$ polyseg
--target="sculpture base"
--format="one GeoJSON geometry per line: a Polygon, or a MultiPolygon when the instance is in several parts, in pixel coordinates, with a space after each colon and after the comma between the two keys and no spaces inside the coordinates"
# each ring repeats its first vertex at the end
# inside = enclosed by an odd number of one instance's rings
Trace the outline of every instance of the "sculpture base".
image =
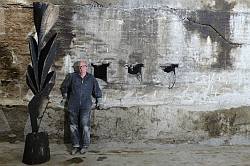
{"type": "Polygon", "coordinates": [[[22,162],[26,164],[32,165],[45,163],[46,162],[50,160],[50,155],[49,142],[49,138],[47,133],[43,132],[38,132],[34,133],[31,133],[27,134],[25,143],[25,147],[24,151],[23,158],[22,162]]]}

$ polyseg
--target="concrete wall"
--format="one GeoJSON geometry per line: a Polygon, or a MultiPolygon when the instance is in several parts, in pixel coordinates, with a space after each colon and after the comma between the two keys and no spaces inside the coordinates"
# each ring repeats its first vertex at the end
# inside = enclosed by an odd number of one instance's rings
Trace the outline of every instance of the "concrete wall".
{"type": "MultiPolygon", "coordinates": [[[[60,9],[59,19],[50,34],[57,32],[58,36],[57,57],[51,69],[57,72],[56,84],[50,95],[50,103],[40,129],[47,131],[52,139],[68,140],[67,112],[65,106],[60,103],[62,99],[59,88],[66,75],[74,71],[73,66],[77,61],[84,60],[89,64],[89,72],[95,74],[95,69],[91,64],[98,66],[108,64],[106,80],[98,78],[103,94],[105,105],[105,110],[93,110],[92,133],[93,138],[134,139],[158,140],[168,142],[198,141],[212,137],[223,136],[230,136],[235,134],[248,135],[249,91],[250,87],[249,80],[249,22],[249,2],[243,0],[233,1],[220,0],[212,1],[138,1],[97,1],[97,3],[89,1],[62,1],[50,0],[54,4],[59,5],[60,9]],[[169,90],[169,82],[173,81],[173,73],[164,72],[163,67],[170,64],[179,64],[175,69],[175,86],[169,90]],[[138,64],[143,64],[140,74],[130,74],[129,67],[138,64]]],[[[1,77],[1,121],[2,140],[15,136],[20,140],[30,131],[27,107],[29,101],[33,97],[25,82],[25,74],[27,66],[30,62],[27,37],[35,33],[32,17],[32,1],[25,0],[16,5],[16,1],[1,2],[0,15],[5,20],[0,22],[1,56],[2,60],[0,63],[2,72],[1,77]],[[12,111],[21,112],[23,117],[16,117],[12,111]],[[11,123],[15,119],[18,123],[11,123]]]]}

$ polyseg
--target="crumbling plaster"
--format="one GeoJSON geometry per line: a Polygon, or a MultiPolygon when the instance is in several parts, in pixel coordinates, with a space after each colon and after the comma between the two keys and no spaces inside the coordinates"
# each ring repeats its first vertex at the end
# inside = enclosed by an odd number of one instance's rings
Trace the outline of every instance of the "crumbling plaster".
{"type": "MultiPolygon", "coordinates": [[[[58,32],[57,56],[52,68],[57,74],[56,85],[51,93],[49,107],[43,121],[41,129],[49,132],[50,136],[54,138],[61,138],[68,134],[67,130],[65,106],[60,103],[62,99],[59,88],[66,75],[74,71],[73,66],[77,61],[84,60],[89,64],[89,72],[94,73],[91,63],[99,65],[108,63],[107,72],[107,81],[98,79],[103,92],[103,97],[105,104],[105,110],[94,110],[92,115],[94,119],[92,123],[94,137],[125,139],[162,139],[168,142],[175,140],[180,142],[190,140],[196,142],[207,137],[239,133],[248,134],[248,122],[247,118],[249,107],[249,63],[249,8],[250,2],[242,0],[228,1],[224,0],[208,1],[183,0],[177,1],[101,1],[65,1],[49,0],[53,3],[60,6],[60,13],[59,18],[51,33],[58,32]],[[176,82],[172,89],[167,88],[170,74],[163,71],[160,66],[172,63],[180,65],[175,69],[176,75],[176,82]],[[130,64],[143,64],[140,75],[128,74],[128,68],[130,64]]],[[[23,134],[13,130],[15,123],[7,123],[11,118],[8,107],[17,109],[19,105],[27,106],[28,102],[33,96],[25,84],[25,74],[26,68],[29,63],[29,56],[27,36],[34,35],[34,27],[32,21],[32,1],[24,0],[15,5],[18,1],[0,1],[1,6],[0,10],[1,18],[5,18],[0,27],[1,50],[3,61],[0,63],[3,71],[1,78],[1,97],[2,112],[6,115],[0,119],[3,123],[0,130],[8,134],[13,133],[19,137],[29,132],[29,121],[28,117],[25,125],[21,123],[19,129],[23,134]]],[[[24,112],[22,116],[28,116],[24,112]]]]}

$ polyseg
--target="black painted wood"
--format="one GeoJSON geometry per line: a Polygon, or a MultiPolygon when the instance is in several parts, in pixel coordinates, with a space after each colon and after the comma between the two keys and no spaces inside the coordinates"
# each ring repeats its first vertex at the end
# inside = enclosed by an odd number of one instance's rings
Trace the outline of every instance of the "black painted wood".
{"type": "Polygon", "coordinates": [[[48,134],[44,132],[37,132],[33,133],[29,133],[26,137],[24,152],[22,162],[26,164],[32,165],[45,163],[46,162],[50,160],[50,156],[49,139],[48,134]]]}

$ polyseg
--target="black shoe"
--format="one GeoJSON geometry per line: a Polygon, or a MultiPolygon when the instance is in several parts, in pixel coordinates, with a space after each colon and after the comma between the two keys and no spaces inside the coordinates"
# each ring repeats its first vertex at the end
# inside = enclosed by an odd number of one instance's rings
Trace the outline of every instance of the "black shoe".
{"type": "Polygon", "coordinates": [[[83,147],[80,152],[80,154],[84,154],[88,151],[87,148],[88,147],[83,147]]]}
{"type": "Polygon", "coordinates": [[[74,147],[71,152],[70,154],[73,155],[77,154],[78,150],[78,147],[74,147]]]}

